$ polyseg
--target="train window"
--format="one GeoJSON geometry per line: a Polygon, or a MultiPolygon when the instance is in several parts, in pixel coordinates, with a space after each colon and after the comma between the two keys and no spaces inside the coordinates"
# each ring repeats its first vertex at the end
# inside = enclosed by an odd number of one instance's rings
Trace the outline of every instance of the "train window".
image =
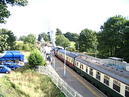
{"type": "Polygon", "coordinates": [[[91,67],[90,70],[89,74],[92,75],[93,75],[93,69],[91,67]]]}
{"type": "Polygon", "coordinates": [[[78,66],[78,62],[76,62],[76,66],[78,66]]]}
{"type": "Polygon", "coordinates": [[[88,67],[86,65],[86,71],[88,74],[88,67]]]}
{"type": "Polygon", "coordinates": [[[83,64],[81,64],[80,67],[80,69],[83,69],[83,64]]]}
{"type": "Polygon", "coordinates": [[[104,83],[107,85],[109,85],[109,82],[110,78],[108,76],[104,75],[104,83]]]}
{"type": "Polygon", "coordinates": [[[120,82],[116,80],[113,80],[113,89],[117,91],[118,92],[120,92],[120,82]]]}
{"type": "Polygon", "coordinates": [[[96,73],[96,77],[99,81],[100,79],[100,72],[97,71],[96,73]]]}
{"type": "Polygon", "coordinates": [[[125,89],[125,97],[129,97],[129,86],[126,86],[125,89]]]}

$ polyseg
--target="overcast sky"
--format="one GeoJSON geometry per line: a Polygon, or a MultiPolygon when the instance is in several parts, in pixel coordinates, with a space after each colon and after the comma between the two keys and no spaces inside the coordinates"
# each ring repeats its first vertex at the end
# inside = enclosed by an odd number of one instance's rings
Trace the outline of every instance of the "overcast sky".
{"type": "Polygon", "coordinates": [[[100,29],[100,27],[109,17],[117,15],[121,15],[128,18],[129,16],[129,0],[29,0],[29,4],[25,7],[9,7],[9,11],[10,10],[12,15],[7,19],[7,23],[3,25],[0,25],[0,26],[8,29],[13,31],[14,32],[16,36],[26,35],[30,33],[37,34],[41,33],[42,32],[47,32],[53,30],[54,32],[56,28],[57,28],[61,29],[63,33],[70,31],[70,32],[79,33],[85,28],[88,28],[97,31],[101,30],[100,29]]]}

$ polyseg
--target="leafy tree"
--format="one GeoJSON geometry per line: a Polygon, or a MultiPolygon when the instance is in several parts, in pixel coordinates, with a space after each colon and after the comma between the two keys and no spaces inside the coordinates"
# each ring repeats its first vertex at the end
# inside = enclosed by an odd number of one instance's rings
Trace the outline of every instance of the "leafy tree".
{"type": "Polygon", "coordinates": [[[72,41],[76,42],[78,39],[79,35],[75,33],[72,33],[68,32],[63,35],[70,40],[71,41],[72,41]]]}
{"type": "Polygon", "coordinates": [[[5,21],[6,23],[5,18],[8,18],[10,16],[10,12],[7,10],[7,6],[2,4],[0,1],[0,23],[5,23],[5,21]]]}
{"type": "Polygon", "coordinates": [[[125,24],[127,20],[123,17],[119,15],[117,16],[111,17],[105,22],[103,26],[101,26],[101,31],[102,32],[98,33],[99,46],[98,45],[99,49],[98,47],[101,56],[107,57],[112,56],[120,57],[117,55],[119,55],[121,48],[122,50],[122,45],[124,45],[124,38],[123,34],[124,35],[123,31],[125,28],[125,24]]]}
{"type": "Polygon", "coordinates": [[[122,38],[122,44],[121,44],[119,49],[116,50],[117,53],[116,54],[117,57],[120,57],[125,59],[125,61],[129,62],[129,53],[127,53],[129,49],[129,20],[125,20],[127,21],[123,24],[124,26],[121,32],[123,33],[122,38]]]}
{"type": "Polygon", "coordinates": [[[39,34],[38,37],[38,41],[41,41],[41,39],[44,39],[44,41],[51,41],[49,39],[49,35],[45,33],[41,33],[43,34],[39,34]]]}
{"type": "Polygon", "coordinates": [[[62,32],[58,27],[56,30],[56,35],[61,35],[62,33],[62,32]]]}
{"type": "Polygon", "coordinates": [[[98,42],[97,39],[96,32],[93,31],[88,29],[85,29],[81,31],[78,41],[79,47],[79,51],[84,52],[88,52],[89,53],[94,52],[95,54],[98,42]]]}
{"type": "Polygon", "coordinates": [[[36,43],[36,39],[35,35],[31,34],[27,35],[29,36],[26,36],[24,40],[23,39],[24,43],[36,44],[34,43],[36,43]]]}
{"type": "Polygon", "coordinates": [[[70,41],[63,35],[57,35],[56,40],[56,45],[58,45],[64,47],[64,48],[70,46],[70,41]]]}
{"type": "Polygon", "coordinates": [[[34,52],[33,50],[28,58],[29,64],[33,67],[37,66],[38,65],[46,65],[46,63],[41,54],[40,51],[36,50],[34,50],[34,52]]]}
{"type": "Polygon", "coordinates": [[[27,36],[22,35],[24,36],[20,36],[19,40],[22,41],[24,41],[26,37],[27,36]]]}
{"type": "Polygon", "coordinates": [[[8,18],[10,15],[10,13],[8,9],[6,8],[8,8],[7,5],[8,4],[12,5],[12,6],[16,5],[20,6],[24,6],[27,5],[28,1],[27,3],[27,0],[0,0],[0,23],[5,23],[6,22],[5,18],[8,18]]]}
{"type": "Polygon", "coordinates": [[[14,32],[12,32],[9,30],[4,29],[0,29],[0,51],[9,50],[10,50],[14,49],[16,38],[13,33],[14,32]]]}

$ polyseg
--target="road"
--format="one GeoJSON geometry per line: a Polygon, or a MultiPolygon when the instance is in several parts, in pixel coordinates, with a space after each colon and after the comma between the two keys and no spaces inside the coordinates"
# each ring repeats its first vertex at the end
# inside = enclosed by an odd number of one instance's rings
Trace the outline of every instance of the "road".
{"type": "Polygon", "coordinates": [[[64,67],[63,62],[62,62],[55,57],[51,58],[53,59],[52,61],[52,65],[53,67],[62,79],[66,82],[73,88],[77,91],[84,97],[108,97],[101,92],[95,87],[88,82],[74,71],[70,68],[66,66],[66,75],[64,78],[63,73],[63,69],[64,67]]]}

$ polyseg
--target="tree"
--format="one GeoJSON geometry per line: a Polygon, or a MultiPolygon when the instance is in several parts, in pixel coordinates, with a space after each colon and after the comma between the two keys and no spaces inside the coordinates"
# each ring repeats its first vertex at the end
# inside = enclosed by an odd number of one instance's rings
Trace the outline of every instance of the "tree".
{"type": "Polygon", "coordinates": [[[24,41],[26,37],[27,36],[22,35],[24,36],[20,36],[19,40],[22,41],[24,41]]]}
{"type": "Polygon", "coordinates": [[[13,33],[14,32],[12,32],[9,30],[4,29],[0,29],[0,51],[9,50],[10,50],[14,49],[16,38],[13,33]]]}
{"type": "Polygon", "coordinates": [[[8,8],[7,5],[8,4],[12,5],[12,6],[16,5],[20,6],[24,6],[27,5],[28,1],[27,3],[27,0],[0,0],[0,23],[5,23],[6,22],[5,18],[8,18],[10,15],[10,13],[8,9],[6,8],[8,8]]]}
{"type": "Polygon", "coordinates": [[[77,42],[79,35],[75,33],[72,33],[68,32],[63,35],[71,41],[77,42]]]}
{"type": "Polygon", "coordinates": [[[123,17],[119,15],[117,16],[111,17],[105,22],[103,26],[101,26],[101,32],[98,33],[99,47],[98,45],[99,49],[98,47],[101,56],[102,56],[106,57],[113,56],[119,57],[120,49],[121,51],[122,47],[124,44],[125,43],[123,39],[124,39],[124,38],[123,34],[124,35],[123,31],[125,28],[125,24],[127,20],[123,17]]]}
{"type": "Polygon", "coordinates": [[[62,33],[62,32],[58,27],[56,30],[56,35],[61,35],[62,33]]]}
{"type": "Polygon", "coordinates": [[[70,46],[70,41],[63,35],[57,35],[56,40],[56,45],[58,45],[64,47],[64,48],[70,46]]]}
{"type": "Polygon", "coordinates": [[[28,58],[29,64],[30,65],[33,67],[40,65],[46,65],[46,63],[42,56],[40,51],[36,50],[34,50],[34,52],[33,50],[28,58]]]}
{"type": "Polygon", "coordinates": [[[120,57],[125,59],[125,61],[129,62],[129,53],[127,53],[129,49],[129,20],[125,20],[127,21],[123,24],[124,26],[122,30],[123,36],[122,34],[123,38],[122,36],[123,43],[121,44],[119,49],[115,51],[118,53],[116,53],[117,55],[116,56],[120,57]]]}
{"type": "Polygon", "coordinates": [[[49,38],[48,34],[44,33],[42,33],[38,35],[38,41],[41,41],[42,38],[44,41],[50,41],[49,38]]]}
{"type": "Polygon", "coordinates": [[[93,31],[88,29],[85,29],[81,31],[79,38],[77,43],[79,44],[79,51],[84,52],[93,53],[94,52],[95,53],[97,49],[96,50],[98,42],[97,39],[96,32],[93,31]]]}
{"type": "Polygon", "coordinates": [[[35,35],[31,34],[27,35],[29,36],[26,36],[24,40],[23,39],[24,43],[36,44],[34,43],[36,43],[36,39],[35,35]]]}
{"type": "Polygon", "coordinates": [[[5,21],[6,23],[5,18],[8,18],[10,16],[10,12],[7,10],[7,6],[2,4],[0,1],[0,23],[5,23],[5,21]]]}

